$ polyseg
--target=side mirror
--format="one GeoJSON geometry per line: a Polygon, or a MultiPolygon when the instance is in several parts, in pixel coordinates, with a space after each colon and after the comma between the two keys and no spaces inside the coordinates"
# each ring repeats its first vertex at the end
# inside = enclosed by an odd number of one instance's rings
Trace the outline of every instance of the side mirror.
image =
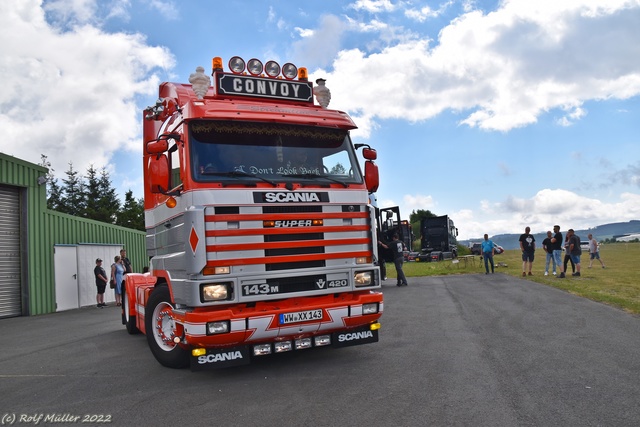
{"type": "Polygon", "coordinates": [[[169,186],[170,173],[168,157],[164,154],[160,154],[156,157],[150,157],[147,168],[147,172],[149,191],[154,194],[165,194],[169,186]]]}
{"type": "Polygon", "coordinates": [[[160,154],[166,152],[168,149],[168,142],[165,138],[165,140],[157,140],[151,141],[146,144],[146,150],[148,154],[160,154]]]}
{"type": "Polygon", "coordinates": [[[378,190],[379,183],[379,171],[377,166],[372,160],[366,161],[364,166],[365,172],[365,183],[367,188],[370,194],[378,190]]]}
{"type": "Polygon", "coordinates": [[[362,153],[364,158],[368,160],[376,160],[377,158],[377,153],[375,149],[369,148],[364,148],[362,153]]]}

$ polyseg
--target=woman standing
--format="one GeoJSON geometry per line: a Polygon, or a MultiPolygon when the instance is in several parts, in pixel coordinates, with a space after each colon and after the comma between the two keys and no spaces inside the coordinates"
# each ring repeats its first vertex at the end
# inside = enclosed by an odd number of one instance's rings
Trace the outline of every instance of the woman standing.
{"type": "Polygon", "coordinates": [[[122,300],[122,284],[124,277],[125,271],[125,267],[122,260],[120,256],[116,255],[114,259],[114,262],[111,267],[111,278],[115,280],[116,285],[115,289],[115,298],[117,306],[121,306],[122,300]]]}

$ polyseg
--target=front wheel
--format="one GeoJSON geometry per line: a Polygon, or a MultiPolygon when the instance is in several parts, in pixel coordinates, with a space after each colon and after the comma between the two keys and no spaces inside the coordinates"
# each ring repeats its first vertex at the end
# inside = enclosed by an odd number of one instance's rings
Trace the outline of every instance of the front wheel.
{"type": "Polygon", "coordinates": [[[126,287],[123,287],[123,291],[122,295],[123,299],[122,304],[122,321],[126,328],[128,333],[132,335],[140,332],[136,325],[136,316],[130,314],[131,310],[130,309],[131,300],[130,300],[126,291],[126,287]]]}
{"type": "Polygon", "coordinates": [[[173,341],[177,337],[181,337],[183,330],[182,325],[175,322],[173,312],[173,306],[170,300],[170,293],[167,285],[159,285],[154,289],[149,298],[146,308],[145,325],[148,344],[154,356],[160,364],[167,367],[179,369],[189,366],[189,352],[173,341]]]}

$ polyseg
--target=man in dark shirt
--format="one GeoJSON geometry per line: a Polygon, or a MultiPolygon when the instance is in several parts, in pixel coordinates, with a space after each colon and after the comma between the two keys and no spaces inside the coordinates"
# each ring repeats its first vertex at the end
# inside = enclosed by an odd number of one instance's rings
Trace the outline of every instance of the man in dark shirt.
{"type": "Polygon", "coordinates": [[[553,249],[553,256],[558,269],[560,270],[560,275],[556,278],[565,278],[565,274],[563,265],[562,260],[562,250],[563,238],[562,233],[560,233],[560,225],[554,225],[554,234],[551,240],[552,245],[553,249]]]}
{"type": "Polygon", "coordinates": [[[94,272],[97,289],[97,293],[96,300],[98,308],[102,308],[106,306],[106,303],[104,303],[104,295],[106,287],[107,279],[105,270],[102,266],[102,259],[98,258],[96,261],[96,267],[94,268],[94,272]]]}
{"type": "Polygon", "coordinates": [[[568,251],[576,267],[576,271],[571,275],[580,277],[580,256],[582,252],[580,245],[580,239],[575,233],[573,229],[569,229],[567,235],[569,239],[569,244],[568,251]]]}
{"type": "Polygon", "coordinates": [[[556,275],[556,264],[555,259],[553,255],[553,245],[551,242],[553,236],[551,231],[547,231],[547,238],[543,239],[542,246],[546,254],[545,269],[544,275],[547,276],[549,273],[549,267],[550,261],[552,261],[553,275],[556,275]]]}
{"type": "Polygon", "coordinates": [[[535,244],[535,240],[534,236],[530,232],[530,227],[527,226],[525,229],[525,233],[520,236],[519,241],[522,254],[523,265],[522,270],[522,277],[527,275],[526,271],[528,266],[528,275],[532,275],[532,264],[534,260],[535,244]]]}
{"type": "Polygon", "coordinates": [[[400,240],[398,234],[393,234],[393,241],[388,245],[393,253],[394,259],[394,263],[397,273],[397,286],[408,286],[407,280],[404,274],[402,267],[404,259],[404,253],[405,247],[404,243],[400,240]]]}

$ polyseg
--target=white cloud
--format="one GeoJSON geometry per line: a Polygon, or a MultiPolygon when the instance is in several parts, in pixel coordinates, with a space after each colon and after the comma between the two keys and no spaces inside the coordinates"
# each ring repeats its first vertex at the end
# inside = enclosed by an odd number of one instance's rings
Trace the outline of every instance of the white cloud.
{"type": "Polygon", "coordinates": [[[311,37],[314,35],[315,31],[312,29],[304,29],[299,27],[295,27],[294,30],[298,33],[300,37],[304,38],[311,37]]]}
{"type": "MultiPolygon", "coordinates": [[[[558,121],[561,126],[574,123],[584,117],[585,111],[579,107],[586,101],[616,98],[625,99],[640,94],[640,43],[628,42],[639,39],[640,0],[614,1],[577,0],[566,2],[544,0],[535,2],[517,1],[504,1],[496,11],[486,14],[476,10],[461,15],[441,30],[436,45],[427,40],[406,40],[371,53],[355,48],[338,52],[332,64],[332,72],[324,76],[332,83],[333,99],[340,100],[335,107],[374,119],[400,118],[415,121],[429,120],[447,109],[463,115],[460,124],[490,130],[506,131],[536,123],[540,115],[555,109],[571,112],[558,121]],[[355,86],[363,90],[352,91],[355,86]]],[[[376,2],[358,2],[359,7],[371,10],[383,4],[376,2]]],[[[326,49],[327,54],[338,45],[335,39],[328,43],[333,49],[326,49]]],[[[341,27],[333,18],[331,27],[341,27]]],[[[325,20],[320,28],[328,30],[325,20]]]]}
{"type": "Polygon", "coordinates": [[[419,9],[410,8],[404,11],[406,17],[408,18],[422,23],[428,19],[437,17],[444,13],[450,5],[451,6],[454,2],[449,0],[448,2],[441,4],[439,8],[435,10],[428,6],[425,6],[419,9]]]}
{"type": "Polygon", "coordinates": [[[305,30],[305,37],[294,44],[293,48],[296,62],[304,64],[308,67],[322,67],[331,63],[336,54],[340,49],[342,35],[348,25],[334,15],[325,15],[320,18],[319,27],[314,30],[305,30]]]}
{"type": "Polygon", "coordinates": [[[152,7],[150,8],[157,10],[165,19],[170,20],[177,20],[179,17],[179,12],[176,4],[172,1],[151,0],[148,4],[152,7]]]}
{"type": "Polygon", "coordinates": [[[397,6],[388,0],[357,0],[356,2],[349,5],[348,7],[357,10],[363,10],[372,13],[387,12],[391,12],[395,10],[397,6]]]}
{"type": "Polygon", "coordinates": [[[602,224],[634,220],[640,217],[640,194],[624,193],[619,196],[619,200],[611,203],[603,202],[597,199],[582,196],[570,191],[558,189],[542,189],[530,198],[510,197],[501,202],[493,203],[483,201],[477,212],[471,211],[467,209],[450,213],[461,233],[459,238],[463,240],[481,237],[485,233],[492,235],[506,233],[519,233],[523,231],[525,226],[529,226],[534,233],[544,232],[550,229],[555,224],[561,224],[563,231],[569,228],[580,229],[586,229],[602,224]]]}
{"type": "MultiPolygon", "coordinates": [[[[3,2],[0,8],[0,39],[6,41],[0,45],[0,64],[6,89],[0,93],[0,125],[6,132],[0,143],[0,151],[36,163],[40,162],[40,154],[46,154],[57,172],[71,160],[75,169],[84,172],[90,163],[98,169],[109,165],[109,161],[115,151],[140,151],[140,112],[135,103],[135,97],[154,95],[160,79],[156,72],[173,67],[174,59],[165,48],[148,46],[144,37],[138,34],[106,33],[91,24],[75,25],[72,30],[65,30],[47,23],[39,0],[27,0],[20,2],[3,2]]],[[[76,12],[85,10],[90,2],[77,2],[76,12]]]]}

